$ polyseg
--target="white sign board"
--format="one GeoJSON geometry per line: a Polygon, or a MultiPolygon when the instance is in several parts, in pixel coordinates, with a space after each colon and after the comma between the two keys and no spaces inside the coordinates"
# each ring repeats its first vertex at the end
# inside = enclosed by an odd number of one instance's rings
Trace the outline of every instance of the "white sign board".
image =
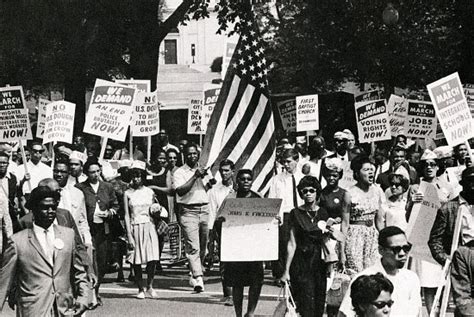
{"type": "Polygon", "coordinates": [[[36,133],[36,137],[42,139],[43,137],[45,127],[46,115],[46,106],[52,102],[46,99],[40,98],[39,97],[38,104],[37,127],[36,133]]]}
{"type": "Polygon", "coordinates": [[[405,98],[392,94],[389,99],[387,106],[389,115],[391,130],[391,137],[395,137],[403,133],[403,130],[407,115],[408,109],[408,104],[405,98]]]}
{"type": "Polygon", "coordinates": [[[128,80],[115,80],[116,83],[128,86],[129,87],[135,88],[138,92],[151,92],[151,81],[149,80],[138,80],[130,79],[128,80]]]}
{"type": "Polygon", "coordinates": [[[384,98],[379,100],[367,101],[355,103],[356,117],[358,128],[359,142],[362,143],[372,142],[386,140],[390,140],[391,138],[389,118],[386,104],[384,98]]]}
{"type": "Polygon", "coordinates": [[[278,259],[278,231],[279,227],[278,222],[274,217],[278,216],[281,203],[281,199],[247,198],[237,198],[233,199],[226,199],[223,204],[220,215],[226,219],[222,224],[221,247],[221,261],[269,261],[278,259]]]}
{"type": "Polygon", "coordinates": [[[469,107],[467,103],[458,73],[454,73],[428,85],[427,88],[436,110],[437,116],[446,139],[449,145],[453,147],[468,140],[474,136],[474,124],[469,107]]]}
{"type": "Polygon", "coordinates": [[[202,134],[201,123],[202,100],[203,99],[190,99],[189,103],[188,112],[188,120],[187,133],[190,134],[202,134]]]}
{"type": "Polygon", "coordinates": [[[46,115],[45,130],[43,136],[43,144],[56,141],[61,142],[72,144],[72,140],[74,127],[75,104],[65,101],[57,101],[51,103],[47,105],[46,110],[46,115]]]}
{"type": "Polygon", "coordinates": [[[415,100],[407,100],[408,106],[407,118],[406,118],[403,131],[405,136],[411,138],[417,138],[424,139],[429,138],[434,139],[436,135],[437,121],[435,112],[434,107],[432,103],[423,101],[415,100]]]}
{"type": "Polygon", "coordinates": [[[28,110],[26,107],[23,91],[21,86],[12,86],[10,87],[4,87],[0,88],[0,141],[6,142],[23,140],[32,138],[31,126],[29,121],[28,110]]]}
{"type": "Polygon", "coordinates": [[[126,137],[128,127],[129,127],[132,115],[136,92],[135,88],[130,87],[108,81],[97,79],[95,85],[85,123],[84,132],[119,141],[124,141],[126,137]]]}
{"type": "Polygon", "coordinates": [[[409,241],[413,244],[413,248],[410,253],[411,256],[417,259],[428,261],[433,263],[437,263],[433,258],[427,243],[429,239],[430,233],[439,208],[441,204],[440,203],[436,186],[432,184],[421,181],[418,191],[423,193],[423,201],[419,203],[414,204],[410,217],[406,232],[409,241]]]}
{"type": "Polygon", "coordinates": [[[133,118],[133,136],[137,137],[151,136],[159,133],[159,105],[157,100],[157,96],[156,92],[138,92],[136,97],[136,101],[134,109],[133,118]]]}
{"type": "Polygon", "coordinates": [[[318,95],[307,95],[303,96],[296,96],[296,132],[305,131],[319,130],[319,110],[318,95]]]}

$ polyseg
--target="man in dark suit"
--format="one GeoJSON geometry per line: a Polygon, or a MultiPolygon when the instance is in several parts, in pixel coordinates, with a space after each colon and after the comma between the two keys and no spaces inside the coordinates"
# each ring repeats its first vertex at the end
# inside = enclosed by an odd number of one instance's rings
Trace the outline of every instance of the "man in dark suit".
{"type": "Polygon", "coordinates": [[[11,296],[10,287],[14,283],[18,316],[50,316],[81,315],[86,309],[88,289],[86,274],[77,255],[73,229],[52,224],[56,218],[56,210],[60,194],[44,186],[39,186],[31,192],[27,206],[32,212],[34,216],[33,228],[29,228],[14,234],[8,248],[5,252],[2,263],[2,269],[0,273],[0,303],[4,303],[7,295],[11,296]],[[74,282],[75,298],[73,294],[72,283],[74,282]]]}
{"type": "Polygon", "coordinates": [[[0,152],[0,204],[4,203],[8,205],[7,209],[10,217],[13,228],[13,232],[18,232],[20,229],[18,221],[18,215],[17,184],[17,179],[13,173],[8,172],[10,162],[8,154],[4,152],[0,152]]]}
{"type": "Polygon", "coordinates": [[[474,165],[465,169],[462,173],[460,184],[464,187],[459,196],[446,203],[438,210],[437,215],[430,233],[430,237],[428,243],[432,256],[439,264],[444,265],[447,259],[450,255],[457,216],[463,217],[460,240],[461,245],[474,240],[474,216],[472,212],[474,208],[474,165]]]}
{"type": "Polygon", "coordinates": [[[87,214],[87,218],[91,232],[93,246],[95,250],[94,260],[99,281],[96,290],[97,300],[101,302],[100,298],[98,294],[100,284],[106,272],[107,254],[107,236],[109,233],[109,222],[117,213],[119,206],[115,191],[111,184],[100,180],[101,170],[101,166],[96,158],[90,157],[84,166],[84,171],[88,177],[87,180],[76,185],[84,194],[87,214]]]}
{"type": "Polygon", "coordinates": [[[472,240],[464,246],[460,247],[454,252],[451,269],[451,280],[454,302],[456,306],[455,316],[474,316],[474,240],[472,240]]]}

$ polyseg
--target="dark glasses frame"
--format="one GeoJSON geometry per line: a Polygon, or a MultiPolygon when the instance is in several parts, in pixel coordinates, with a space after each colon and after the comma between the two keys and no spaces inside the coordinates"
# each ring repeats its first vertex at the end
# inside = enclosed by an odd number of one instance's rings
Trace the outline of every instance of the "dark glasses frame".
{"type": "Polygon", "coordinates": [[[388,306],[390,309],[394,302],[393,300],[388,300],[390,301],[375,301],[370,304],[374,305],[376,308],[380,309],[385,308],[383,307],[388,306]]]}

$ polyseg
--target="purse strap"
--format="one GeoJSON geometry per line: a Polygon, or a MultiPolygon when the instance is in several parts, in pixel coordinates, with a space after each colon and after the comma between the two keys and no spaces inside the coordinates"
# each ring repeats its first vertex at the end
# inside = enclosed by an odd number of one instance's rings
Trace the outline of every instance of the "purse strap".
{"type": "Polygon", "coordinates": [[[290,290],[290,286],[287,280],[285,283],[284,291],[285,295],[285,299],[287,303],[287,307],[289,305],[293,305],[291,306],[296,307],[293,297],[290,290]]]}

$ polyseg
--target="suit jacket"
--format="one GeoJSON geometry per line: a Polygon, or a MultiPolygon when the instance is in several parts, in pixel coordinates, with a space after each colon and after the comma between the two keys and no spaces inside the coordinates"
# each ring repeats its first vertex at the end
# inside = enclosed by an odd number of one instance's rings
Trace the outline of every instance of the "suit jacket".
{"type": "Polygon", "coordinates": [[[49,315],[55,302],[60,316],[64,315],[68,309],[73,309],[74,300],[71,282],[73,282],[78,295],[76,300],[86,305],[88,290],[86,275],[82,265],[80,265],[75,248],[74,231],[69,228],[53,225],[56,241],[61,240],[63,244],[62,248],[55,243],[53,264],[49,261],[32,229],[26,229],[13,235],[11,242],[4,255],[0,275],[0,303],[4,303],[12,282],[16,283],[17,311],[17,316],[32,317],[49,315]]]}
{"type": "MultiPolygon", "coordinates": [[[[444,265],[447,258],[450,255],[456,220],[458,214],[459,204],[459,196],[442,205],[438,211],[430,233],[428,244],[432,255],[435,260],[442,265],[444,265]]],[[[461,243],[462,239],[459,240],[461,243]]]]}
{"type": "Polygon", "coordinates": [[[87,218],[93,237],[95,234],[93,225],[93,217],[96,207],[96,202],[99,206],[100,210],[104,211],[106,210],[113,209],[117,212],[119,210],[119,206],[118,202],[113,185],[107,182],[99,181],[99,186],[96,194],[93,189],[88,180],[83,182],[76,185],[84,194],[87,214],[87,218]]]}
{"type": "Polygon", "coordinates": [[[20,229],[18,219],[17,208],[17,204],[16,200],[18,196],[17,185],[17,179],[14,174],[10,173],[9,172],[8,181],[8,200],[9,212],[14,232],[18,232],[20,229]]]}
{"type": "MultiPolygon", "coordinates": [[[[86,267],[86,270],[92,269],[92,261],[88,255],[87,250],[82,240],[80,233],[73,217],[69,211],[64,209],[58,208],[56,212],[56,219],[59,226],[67,227],[68,228],[73,229],[77,252],[80,260],[80,263],[86,267]]],[[[33,229],[33,213],[31,212],[20,218],[19,222],[21,230],[26,229],[33,229]]]]}
{"type": "Polygon", "coordinates": [[[458,247],[453,256],[453,260],[451,268],[451,277],[453,296],[456,307],[456,316],[474,316],[474,302],[473,298],[474,294],[474,241],[472,241],[465,246],[458,247]]]}
{"type": "MultiPolygon", "coordinates": [[[[61,194],[61,202],[64,200],[64,196],[67,191],[70,199],[70,210],[67,208],[71,214],[75,221],[81,237],[85,245],[91,245],[91,235],[89,225],[87,219],[87,215],[84,195],[82,191],[74,186],[68,185],[62,189],[61,194]]],[[[60,207],[61,203],[60,201],[60,207]]]]}

